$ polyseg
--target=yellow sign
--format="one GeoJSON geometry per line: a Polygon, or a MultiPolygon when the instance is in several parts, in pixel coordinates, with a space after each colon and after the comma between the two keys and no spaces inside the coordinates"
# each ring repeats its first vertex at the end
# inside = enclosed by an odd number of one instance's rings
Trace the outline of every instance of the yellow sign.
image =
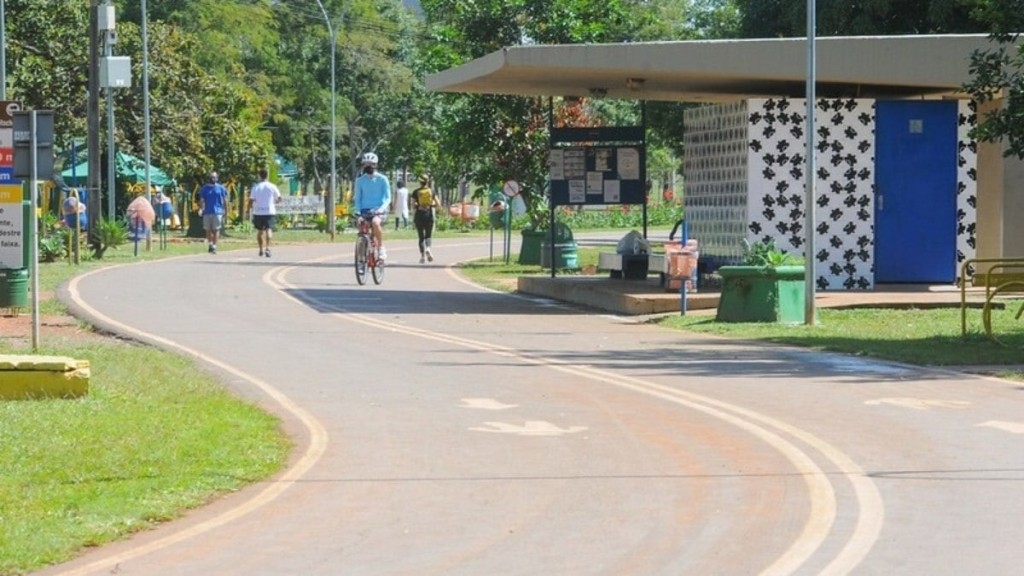
{"type": "Polygon", "coordinates": [[[16,203],[20,205],[21,204],[23,197],[22,185],[0,185],[0,203],[16,203]]]}
{"type": "Polygon", "coordinates": [[[18,269],[25,267],[24,256],[25,226],[22,203],[22,187],[18,185],[0,185],[0,269],[18,269]]]}

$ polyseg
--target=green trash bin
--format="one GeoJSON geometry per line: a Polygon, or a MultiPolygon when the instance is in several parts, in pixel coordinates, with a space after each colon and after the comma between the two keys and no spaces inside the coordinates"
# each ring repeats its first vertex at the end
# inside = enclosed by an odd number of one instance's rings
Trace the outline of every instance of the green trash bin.
{"type": "Polygon", "coordinates": [[[27,269],[0,269],[0,308],[28,308],[28,273],[27,269]]]}
{"type": "MultiPolygon", "coordinates": [[[[578,257],[578,246],[575,241],[555,243],[554,247],[555,269],[576,270],[580,269],[578,257]]],[[[548,238],[541,242],[540,255],[541,267],[546,268],[551,268],[552,252],[552,246],[548,238]]]]}

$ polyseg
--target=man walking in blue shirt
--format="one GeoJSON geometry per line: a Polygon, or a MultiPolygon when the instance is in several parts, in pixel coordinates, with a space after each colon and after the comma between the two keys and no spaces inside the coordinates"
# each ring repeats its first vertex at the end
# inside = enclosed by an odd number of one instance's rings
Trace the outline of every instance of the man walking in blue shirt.
{"type": "Polygon", "coordinates": [[[208,181],[201,189],[199,193],[200,214],[202,215],[204,229],[208,243],[208,253],[216,254],[216,245],[226,212],[228,197],[226,189],[219,182],[218,174],[214,171],[210,173],[208,181]]]}
{"type": "Polygon", "coordinates": [[[386,219],[391,200],[391,190],[388,178],[377,171],[378,156],[374,153],[368,152],[362,156],[363,172],[356,180],[353,200],[356,213],[365,218],[372,218],[372,226],[373,234],[378,246],[378,258],[382,260],[387,258],[383,242],[383,229],[382,222],[386,219]]]}

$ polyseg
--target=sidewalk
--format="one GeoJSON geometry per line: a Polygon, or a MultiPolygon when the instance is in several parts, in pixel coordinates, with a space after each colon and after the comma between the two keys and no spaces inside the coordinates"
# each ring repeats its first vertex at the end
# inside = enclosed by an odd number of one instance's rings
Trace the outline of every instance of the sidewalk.
{"type": "MultiPolygon", "coordinates": [[[[682,299],[679,292],[667,290],[659,285],[656,277],[652,276],[644,280],[611,279],[606,275],[580,276],[563,275],[552,278],[548,276],[525,276],[518,279],[518,292],[591,307],[623,315],[641,315],[675,313],[681,312],[682,299]]],[[[817,292],[815,301],[818,308],[878,307],[883,308],[918,308],[959,307],[961,298],[960,290],[953,285],[937,286],[915,285],[877,285],[874,290],[817,292]]],[[[719,297],[718,291],[700,291],[686,295],[686,312],[712,313],[717,309],[719,297]]],[[[972,288],[967,290],[967,302],[979,303],[984,290],[972,288]]]]}

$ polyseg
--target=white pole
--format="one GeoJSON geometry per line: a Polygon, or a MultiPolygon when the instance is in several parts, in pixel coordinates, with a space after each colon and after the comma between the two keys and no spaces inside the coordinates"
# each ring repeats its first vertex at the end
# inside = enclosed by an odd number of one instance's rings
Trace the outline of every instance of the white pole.
{"type": "MultiPolygon", "coordinates": [[[[32,280],[33,305],[32,310],[32,347],[34,352],[38,350],[40,343],[39,287],[38,260],[38,235],[37,198],[38,194],[37,187],[38,174],[37,125],[37,112],[33,109],[30,113],[31,150],[30,157],[31,166],[30,171],[30,188],[31,231],[32,253],[30,273],[32,280]]],[[[76,204],[76,211],[82,207],[76,204]]],[[[76,220],[80,217],[80,213],[77,213],[76,220]]]]}
{"type": "MultiPolygon", "coordinates": [[[[150,173],[151,157],[150,116],[149,91],[148,56],[148,32],[147,5],[146,0],[141,0],[141,32],[143,68],[142,72],[144,116],[144,153],[145,195],[148,202],[152,203],[151,190],[151,177],[150,173]]],[[[147,251],[151,246],[151,233],[147,229],[146,242],[147,251]]]]}
{"type": "Polygon", "coordinates": [[[325,197],[324,205],[327,212],[327,224],[330,237],[333,241],[335,234],[335,214],[334,195],[336,190],[336,82],[335,78],[336,38],[329,16],[321,0],[316,0],[324,16],[330,37],[331,55],[331,158],[330,162],[331,170],[329,181],[329,190],[325,197]]]}
{"type": "MultiPolygon", "coordinates": [[[[113,89],[108,83],[106,90],[107,136],[108,163],[107,168],[107,218],[111,221],[115,220],[115,144],[114,133],[115,125],[114,120],[113,89]]],[[[111,38],[111,31],[106,31],[104,37],[104,55],[109,59],[113,54],[111,38]]],[[[105,6],[110,6],[109,0],[105,6]]]]}
{"type": "Polygon", "coordinates": [[[812,325],[816,324],[815,287],[816,276],[815,257],[815,202],[816,198],[815,151],[815,123],[814,119],[816,102],[816,66],[815,43],[816,13],[815,0],[807,0],[807,73],[806,96],[806,153],[807,157],[805,182],[805,324],[812,325]]]}

